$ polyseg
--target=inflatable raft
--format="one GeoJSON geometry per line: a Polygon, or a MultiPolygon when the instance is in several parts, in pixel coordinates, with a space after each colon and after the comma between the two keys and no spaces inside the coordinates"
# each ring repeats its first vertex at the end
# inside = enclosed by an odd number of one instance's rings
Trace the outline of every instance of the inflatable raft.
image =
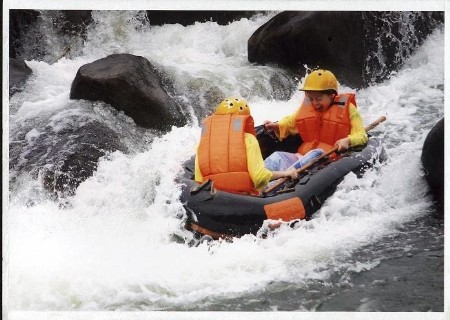
{"type": "MultiPolygon", "coordinates": [[[[370,136],[367,144],[361,148],[350,150],[334,159],[322,159],[308,170],[300,175],[297,181],[289,181],[281,188],[270,193],[257,196],[237,194],[216,190],[211,180],[201,184],[194,181],[194,157],[187,161],[184,165],[184,171],[180,179],[182,186],[181,200],[187,214],[186,228],[200,235],[208,235],[215,239],[237,237],[247,234],[256,234],[262,226],[264,221],[268,219],[272,220],[293,221],[301,219],[310,219],[314,213],[321,207],[325,200],[333,194],[337,186],[349,172],[353,172],[360,176],[377,161],[382,162],[385,158],[385,152],[379,140],[370,136]]],[[[301,141],[299,136],[292,136],[281,142],[267,132],[261,126],[256,128],[257,136],[264,159],[274,151],[285,151],[294,152],[301,141]]]]}

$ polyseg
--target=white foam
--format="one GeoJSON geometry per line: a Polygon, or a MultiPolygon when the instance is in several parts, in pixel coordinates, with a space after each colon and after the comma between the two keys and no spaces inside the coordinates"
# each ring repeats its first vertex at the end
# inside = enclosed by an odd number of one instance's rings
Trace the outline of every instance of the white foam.
{"type": "MultiPolygon", "coordinates": [[[[379,257],[371,261],[351,261],[352,253],[359,248],[375,243],[382,237],[396,232],[396,227],[421,215],[430,207],[430,201],[425,195],[426,186],[421,176],[420,151],[426,134],[436,120],[443,116],[443,92],[436,87],[443,84],[443,31],[434,33],[404,68],[387,81],[358,92],[360,110],[367,123],[383,114],[389,119],[373,132],[384,141],[389,158],[385,164],[370,171],[361,179],[349,174],[313,220],[301,222],[296,229],[283,227],[265,240],[248,235],[231,243],[223,242],[195,247],[171,242],[170,234],[183,232],[177,215],[183,214],[182,204],[178,200],[181,188],[174,181],[183,164],[194,152],[200,130],[196,125],[175,128],[149,145],[145,151],[130,155],[115,152],[101,159],[96,173],[80,185],[75,196],[61,210],[60,203],[45,199],[31,207],[26,205],[26,193],[11,194],[9,217],[9,278],[8,289],[10,310],[127,310],[176,308],[261,291],[271,282],[284,281],[300,286],[314,279],[327,281],[333,272],[369,269],[379,262],[379,257]]],[[[214,83],[234,94],[249,92],[260,84],[267,86],[265,71],[270,68],[252,66],[245,60],[243,43],[262,21],[242,20],[222,27],[212,22],[185,27],[170,25],[133,31],[125,16],[124,25],[112,25],[114,20],[96,28],[105,32],[103,39],[89,39],[83,56],[72,60],[63,59],[53,65],[30,61],[35,77],[17,97],[18,108],[10,126],[47,114],[56,132],[67,115],[88,110],[68,100],[70,84],[79,66],[119,50],[140,54],[161,65],[177,82],[175,86],[184,87],[196,84],[195,79],[200,78],[199,90],[204,90],[206,83],[214,83]]],[[[288,101],[278,101],[255,95],[248,97],[257,124],[265,120],[277,120],[297,109],[303,94],[298,92],[288,101]]],[[[28,131],[27,139],[38,136],[39,127],[28,131]]],[[[107,14],[98,21],[111,18],[107,14]]]]}

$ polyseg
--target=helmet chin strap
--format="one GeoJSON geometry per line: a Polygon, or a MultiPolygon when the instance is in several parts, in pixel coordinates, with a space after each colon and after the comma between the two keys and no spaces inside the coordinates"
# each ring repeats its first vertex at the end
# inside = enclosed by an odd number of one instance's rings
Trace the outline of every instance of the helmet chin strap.
{"type": "Polygon", "coordinates": [[[345,104],[338,101],[335,101],[335,99],[337,95],[338,94],[333,94],[332,96],[332,100],[330,104],[326,107],[323,106],[319,109],[323,111],[324,111],[331,107],[332,105],[336,104],[340,105],[343,104],[341,105],[345,104]]]}
{"type": "Polygon", "coordinates": [[[337,95],[338,94],[333,94],[333,100],[329,107],[331,107],[333,105],[345,105],[345,102],[337,101],[335,101],[335,99],[337,95]]]}

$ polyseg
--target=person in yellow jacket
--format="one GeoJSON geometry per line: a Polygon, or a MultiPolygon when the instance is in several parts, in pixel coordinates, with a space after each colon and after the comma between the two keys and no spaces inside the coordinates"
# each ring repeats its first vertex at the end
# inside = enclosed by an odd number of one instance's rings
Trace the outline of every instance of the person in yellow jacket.
{"type": "Polygon", "coordinates": [[[195,161],[195,180],[200,183],[208,179],[212,180],[217,189],[231,192],[257,194],[262,189],[272,180],[284,177],[298,178],[297,171],[293,168],[282,170],[269,170],[265,167],[259,144],[255,136],[254,122],[246,100],[234,97],[223,100],[216,108],[215,112],[203,120],[201,138],[197,149],[195,161]]]}
{"type": "Polygon", "coordinates": [[[337,145],[338,151],[344,151],[351,147],[363,145],[367,142],[368,138],[365,131],[362,118],[357,108],[354,94],[338,94],[338,82],[333,73],[327,70],[321,69],[311,72],[306,78],[301,90],[305,92],[305,97],[299,109],[293,114],[286,116],[277,122],[265,121],[264,125],[266,130],[274,132],[281,141],[290,135],[300,134],[302,141],[296,154],[285,152],[275,152],[264,160],[266,167],[271,170],[283,170],[293,165],[297,167],[298,161],[306,155],[311,156],[316,156],[328,151],[337,145]]]}

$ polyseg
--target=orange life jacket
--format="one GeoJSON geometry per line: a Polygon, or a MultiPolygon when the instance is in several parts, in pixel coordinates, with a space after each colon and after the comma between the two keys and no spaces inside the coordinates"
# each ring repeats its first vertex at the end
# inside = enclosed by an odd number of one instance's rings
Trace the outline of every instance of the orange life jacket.
{"type": "Polygon", "coordinates": [[[337,140],[347,137],[351,130],[350,116],[349,109],[349,104],[352,103],[356,108],[355,94],[341,94],[336,96],[331,106],[323,111],[317,111],[306,96],[295,118],[296,126],[303,142],[298,149],[298,153],[303,155],[312,149],[321,148],[326,152],[333,148],[337,140]]]}
{"type": "Polygon", "coordinates": [[[203,121],[201,137],[197,154],[199,168],[204,180],[211,179],[217,189],[226,191],[235,192],[257,193],[254,187],[248,171],[246,149],[244,137],[245,132],[255,135],[254,122],[253,117],[246,115],[235,115],[227,114],[225,115],[212,115],[208,117],[203,121]]]}

